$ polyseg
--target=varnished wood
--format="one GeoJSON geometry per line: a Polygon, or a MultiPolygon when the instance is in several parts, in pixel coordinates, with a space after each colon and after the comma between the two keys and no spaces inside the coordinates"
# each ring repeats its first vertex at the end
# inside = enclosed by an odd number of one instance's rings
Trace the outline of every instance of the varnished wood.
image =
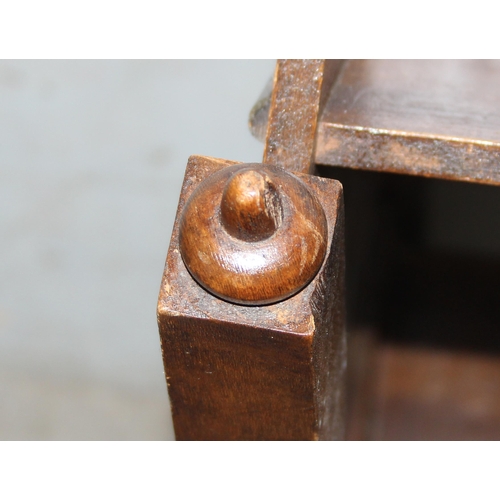
{"type": "MultiPolygon", "coordinates": [[[[496,61],[348,61],[334,82],[317,126],[317,136],[311,149],[315,162],[325,165],[500,185],[500,63],[496,61]]],[[[496,293],[485,287],[485,312],[465,322],[464,316],[477,306],[477,298],[471,297],[471,282],[463,282],[464,268],[460,266],[446,293],[436,286],[446,262],[430,273],[428,260],[418,275],[417,283],[429,275],[433,275],[422,295],[439,305],[429,318],[422,311],[422,298],[418,303],[414,296],[406,303],[411,278],[392,267],[387,268],[391,277],[381,271],[384,285],[396,278],[397,287],[391,301],[393,321],[399,325],[403,317],[411,327],[411,338],[441,340],[441,350],[430,347],[376,345],[371,334],[360,343],[353,342],[351,389],[359,393],[351,400],[350,437],[356,439],[498,439],[498,414],[499,363],[493,354],[483,355],[466,351],[448,351],[451,338],[463,341],[464,330],[469,330],[470,337],[488,339],[494,344],[496,323],[490,324],[496,293]],[[443,301],[454,305],[450,315],[444,310],[443,301]],[[457,288],[465,293],[466,299],[456,300],[457,288]],[[362,369],[353,365],[361,360],[362,369]],[[444,335],[438,336],[439,329],[444,330],[444,335]]],[[[405,248],[377,246],[385,227],[383,223],[371,232],[371,245],[393,257],[405,248]]],[[[301,111],[292,105],[300,99],[296,97],[279,107],[279,100],[274,103],[286,118],[288,110],[300,123],[301,111]]],[[[408,214],[397,205],[391,213],[385,212],[383,219],[408,214]]],[[[253,124],[262,129],[262,100],[253,124]]],[[[279,153],[285,159],[287,150],[285,146],[279,153]]],[[[405,223],[410,227],[416,220],[409,218],[405,223]]],[[[281,132],[290,133],[276,127],[278,140],[281,132]]],[[[354,204],[350,214],[359,209],[359,204],[354,204]]],[[[288,165],[293,164],[293,155],[289,155],[288,165]]],[[[289,78],[288,85],[294,87],[294,80],[289,78]]],[[[304,142],[297,145],[304,152],[304,142]]]]}
{"type": "Polygon", "coordinates": [[[319,118],[330,89],[338,74],[342,65],[342,60],[281,60],[277,62],[274,78],[274,84],[271,96],[265,148],[263,162],[283,166],[290,171],[306,173],[311,173],[314,166],[315,136],[319,118]]]}
{"type": "Polygon", "coordinates": [[[327,224],[324,212],[315,194],[299,179],[280,168],[262,164],[240,164],[220,170],[203,180],[187,202],[180,219],[180,252],[188,269],[201,286],[223,299],[246,305],[260,305],[272,303],[289,297],[304,287],[318,271],[325,257],[327,240],[327,224]]]}
{"type": "Polygon", "coordinates": [[[500,67],[500,61],[428,60],[349,60],[345,64],[331,91],[318,127],[315,161],[321,164],[493,184],[500,184],[500,67]]]}
{"type": "Polygon", "coordinates": [[[342,188],[337,181],[297,174],[301,183],[316,197],[324,212],[327,226],[326,255],[319,271],[305,288],[286,300],[269,305],[251,307],[234,304],[218,298],[201,287],[188,272],[180,254],[179,236],[181,216],[188,200],[202,181],[236,163],[204,157],[191,157],[187,167],[158,302],[158,317],[163,357],[177,439],[340,439],[344,434],[345,364],[343,214],[342,188]]]}
{"type": "Polygon", "coordinates": [[[238,239],[246,241],[258,241],[268,238],[273,235],[282,223],[283,215],[283,208],[280,195],[269,177],[252,168],[244,168],[232,175],[227,182],[222,195],[220,210],[221,221],[222,225],[227,232],[238,239]]]}
{"type": "MultiPolygon", "coordinates": [[[[457,180],[500,185],[500,115],[497,111],[500,107],[500,61],[476,60],[347,60],[330,74],[332,83],[324,85],[322,95],[326,100],[319,110],[317,123],[306,118],[308,106],[317,102],[317,94],[304,81],[288,77],[286,87],[292,89],[281,99],[275,98],[274,109],[269,115],[266,157],[271,161],[282,161],[281,156],[286,157],[286,152],[297,149],[313,153],[312,163],[457,180]],[[302,139],[295,143],[291,137],[296,126],[302,133],[302,139]],[[287,124],[288,130],[284,130],[273,124],[274,115],[283,128],[287,124]],[[274,142],[284,145],[272,152],[274,142]],[[317,132],[311,136],[311,126],[317,132]]],[[[266,111],[271,105],[271,92],[267,99],[263,96],[252,112],[250,122],[254,135],[264,140],[260,131],[266,128],[266,111]]],[[[321,73],[321,59],[301,64],[314,67],[321,73]]],[[[272,95],[283,93],[279,80],[272,95]]],[[[286,73],[280,74],[278,65],[276,74],[285,79],[286,73]]]]}

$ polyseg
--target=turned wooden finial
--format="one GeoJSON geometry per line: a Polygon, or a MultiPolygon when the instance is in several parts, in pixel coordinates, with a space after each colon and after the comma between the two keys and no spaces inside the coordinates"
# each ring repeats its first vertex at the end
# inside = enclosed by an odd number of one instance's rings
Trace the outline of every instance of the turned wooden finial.
{"type": "Polygon", "coordinates": [[[244,305],[265,305],[288,298],[306,286],[319,270],[326,254],[327,230],[326,218],[320,203],[303,182],[293,175],[278,167],[260,164],[240,164],[220,170],[204,180],[193,193],[187,202],[181,216],[179,237],[180,251],[186,267],[197,282],[211,293],[222,299],[244,305]]]}
{"type": "Polygon", "coordinates": [[[226,184],[221,201],[221,219],[226,230],[235,237],[247,241],[258,241],[269,237],[275,232],[282,220],[282,208],[280,198],[272,181],[268,177],[253,169],[242,169],[234,174],[226,184]]]}

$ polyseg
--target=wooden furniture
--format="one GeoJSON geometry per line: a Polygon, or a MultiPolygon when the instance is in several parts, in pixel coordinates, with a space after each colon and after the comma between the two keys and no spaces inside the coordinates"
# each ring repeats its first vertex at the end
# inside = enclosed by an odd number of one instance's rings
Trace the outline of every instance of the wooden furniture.
{"type": "Polygon", "coordinates": [[[500,296],[496,285],[500,276],[500,259],[438,251],[428,243],[429,210],[425,197],[433,178],[494,185],[500,184],[500,63],[493,61],[360,61],[284,60],[277,63],[272,92],[258,102],[251,114],[251,130],[265,141],[263,164],[239,165],[234,162],[201,157],[189,158],[158,304],[160,335],[177,439],[498,439],[500,435],[500,362],[496,355],[500,346],[500,296]],[[345,335],[344,300],[347,304],[348,350],[345,335]],[[347,262],[347,290],[344,283],[344,237],[347,262]],[[343,190],[346,203],[346,221],[344,233],[343,190]],[[376,172],[407,174],[399,177],[376,172]],[[344,406],[347,386],[347,414],[344,406]]]}

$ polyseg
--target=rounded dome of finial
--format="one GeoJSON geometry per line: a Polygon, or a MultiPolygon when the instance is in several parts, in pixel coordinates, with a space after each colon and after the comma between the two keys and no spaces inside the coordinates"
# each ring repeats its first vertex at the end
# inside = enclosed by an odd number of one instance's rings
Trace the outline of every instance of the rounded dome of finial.
{"type": "Polygon", "coordinates": [[[260,164],[238,164],[221,170],[206,178],[194,191],[183,209],[180,224],[180,251],[186,267],[197,282],[214,295],[225,300],[244,305],[264,305],[286,299],[306,286],[320,269],[326,253],[327,237],[327,224],[325,215],[317,198],[300,179],[278,167],[260,164]]]}

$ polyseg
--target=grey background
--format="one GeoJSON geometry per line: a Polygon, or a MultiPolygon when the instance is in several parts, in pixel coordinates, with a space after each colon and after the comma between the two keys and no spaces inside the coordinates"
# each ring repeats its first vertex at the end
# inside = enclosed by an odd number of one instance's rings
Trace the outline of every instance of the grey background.
{"type": "Polygon", "coordinates": [[[155,306],[186,160],[191,153],[244,161],[261,161],[263,147],[247,130],[248,113],[273,72],[275,61],[117,61],[0,61],[0,367],[0,439],[174,439],[157,333],[155,306]]]}

